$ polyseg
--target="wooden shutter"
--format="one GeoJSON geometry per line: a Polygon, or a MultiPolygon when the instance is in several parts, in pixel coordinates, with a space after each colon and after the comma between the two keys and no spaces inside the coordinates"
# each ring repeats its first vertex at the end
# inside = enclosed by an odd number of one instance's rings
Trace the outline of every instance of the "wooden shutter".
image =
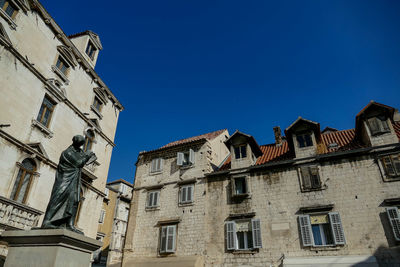
{"type": "Polygon", "coordinates": [[[163,159],[161,158],[159,158],[159,169],[157,170],[162,171],[163,167],[163,159]]]}
{"type": "Polygon", "coordinates": [[[150,170],[151,172],[155,172],[156,168],[156,159],[153,159],[151,163],[151,169],[150,170]]]}
{"type": "Polygon", "coordinates": [[[301,236],[302,240],[302,243],[304,247],[309,246],[313,246],[314,243],[313,240],[312,230],[310,220],[310,216],[308,215],[300,215],[298,218],[299,223],[300,227],[301,236]]]}
{"type": "Polygon", "coordinates": [[[387,156],[382,158],[382,161],[384,165],[386,173],[389,176],[395,176],[395,170],[391,160],[390,156],[387,156]]]}
{"type": "Polygon", "coordinates": [[[390,208],[386,208],[386,210],[392,229],[394,234],[395,240],[400,241],[400,218],[399,213],[397,207],[388,207],[390,208]]]}
{"type": "Polygon", "coordinates": [[[320,178],[319,173],[318,167],[310,167],[310,172],[311,184],[312,188],[317,189],[315,188],[320,188],[321,186],[320,178]]]}
{"type": "Polygon", "coordinates": [[[187,202],[192,202],[193,200],[193,185],[189,185],[187,188],[187,202]]]}
{"type": "Polygon", "coordinates": [[[311,189],[311,180],[309,167],[301,167],[301,171],[302,183],[303,189],[311,189]]]}
{"type": "Polygon", "coordinates": [[[161,229],[160,246],[160,251],[161,253],[165,253],[166,251],[167,235],[167,227],[169,226],[163,226],[161,229]]]}
{"type": "Polygon", "coordinates": [[[189,162],[190,164],[194,164],[195,162],[195,154],[193,150],[191,148],[189,151],[189,162]]]}
{"type": "Polygon", "coordinates": [[[178,152],[177,155],[177,164],[178,166],[182,166],[184,161],[184,153],[180,152],[178,152]]]}
{"type": "Polygon", "coordinates": [[[335,212],[330,212],[329,215],[330,223],[332,231],[334,241],[335,245],[341,245],[345,244],[345,238],[343,229],[340,216],[339,213],[335,212]]]}
{"type": "Polygon", "coordinates": [[[252,228],[253,244],[253,248],[262,248],[262,243],[261,230],[260,219],[253,219],[251,220],[252,224],[252,228]]]}
{"type": "Polygon", "coordinates": [[[376,117],[372,117],[374,118],[369,118],[368,121],[369,128],[371,132],[371,135],[374,135],[380,132],[379,127],[378,122],[376,117]]]}
{"type": "Polygon", "coordinates": [[[185,203],[187,199],[187,188],[188,187],[185,186],[181,187],[181,195],[180,193],[181,197],[181,203],[185,203]]]}
{"type": "Polygon", "coordinates": [[[148,196],[147,207],[151,207],[153,204],[153,192],[148,192],[148,196]]]}
{"type": "Polygon", "coordinates": [[[390,129],[388,123],[388,119],[382,116],[382,117],[379,118],[380,122],[381,122],[382,130],[382,131],[386,132],[391,130],[390,129]]]}
{"type": "Polygon", "coordinates": [[[175,252],[175,248],[176,230],[176,225],[169,225],[171,226],[167,226],[167,237],[166,252],[175,252]]]}
{"type": "Polygon", "coordinates": [[[395,169],[396,175],[400,175],[400,155],[396,155],[392,156],[392,161],[394,169],[395,169]]]}
{"type": "Polygon", "coordinates": [[[155,191],[154,193],[153,191],[153,205],[151,205],[155,207],[159,205],[159,193],[160,193],[159,191],[155,191]]]}
{"type": "Polygon", "coordinates": [[[227,221],[225,225],[226,229],[226,242],[227,250],[235,250],[236,248],[236,223],[233,221],[227,221]]]}

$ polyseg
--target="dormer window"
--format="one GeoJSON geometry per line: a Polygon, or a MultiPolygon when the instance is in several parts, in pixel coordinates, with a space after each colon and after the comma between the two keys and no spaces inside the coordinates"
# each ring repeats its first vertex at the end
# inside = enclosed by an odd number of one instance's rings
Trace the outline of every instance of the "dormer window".
{"type": "Polygon", "coordinates": [[[91,41],[89,41],[87,46],[86,49],[85,53],[88,55],[91,60],[94,60],[95,54],[97,50],[94,45],[93,45],[91,41]]]}
{"type": "Polygon", "coordinates": [[[64,59],[60,58],[62,57],[60,55],[57,60],[56,65],[57,69],[63,73],[66,77],[67,73],[69,66],[64,59]]]}
{"type": "Polygon", "coordinates": [[[298,145],[298,147],[302,148],[306,147],[313,146],[312,138],[311,133],[299,133],[301,134],[296,134],[296,138],[298,145]]]}
{"type": "Polygon", "coordinates": [[[242,146],[238,146],[234,147],[235,159],[246,158],[247,156],[247,146],[245,145],[240,145],[242,146]]]}
{"type": "Polygon", "coordinates": [[[370,129],[371,135],[375,135],[382,134],[388,132],[390,132],[390,129],[388,123],[387,118],[383,116],[376,116],[378,117],[374,117],[370,118],[367,120],[369,129],[370,129]]]}
{"type": "Polygon", "coordinates": [[[11,18],[14,19],[17,13],[17,9],[10,1],[6,0],[0,0],[0,6],[3,11],[11,18]]]}

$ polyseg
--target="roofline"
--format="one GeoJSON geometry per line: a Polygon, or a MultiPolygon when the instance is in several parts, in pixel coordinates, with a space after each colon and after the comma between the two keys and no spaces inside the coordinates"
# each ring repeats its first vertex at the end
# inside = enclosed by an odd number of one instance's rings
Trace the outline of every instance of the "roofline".
{"type": "Polygon", "coordinates": [[[143,151],[139,153],[139,157],[141,155],[145,155],[157,152],[164,151],[162,150],[174,149],[178,147],[187,145],[189,144],[200,143],[204,142],[204,143],[208,141],[208,139],[204,138],[200,138],[202,139],[199,139],[187,142],[166,147],[162,147],[154,150],[147,151],[143,151]]]}
{"type": "Polygon", "coordinates": [[[132,187],[133,187],[133,184],[132,184],[127,181],[123,179],[119,179],[114,181],[113,181],[106,184],[106,185],[110,185],[119,183],[123,183],[132,187]]]}

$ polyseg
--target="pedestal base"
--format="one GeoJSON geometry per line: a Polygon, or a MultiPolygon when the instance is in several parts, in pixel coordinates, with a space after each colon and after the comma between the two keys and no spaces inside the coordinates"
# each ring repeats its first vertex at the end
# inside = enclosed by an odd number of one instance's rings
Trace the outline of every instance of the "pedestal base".
{"type": "Polygon", "coordinates": [[[65,229],[36,229],[38,230],[21,231],[4,231],[1,235],[1,239],[8,243],[9,247],[7,256],[4,267],[89,267],[91,262],[91,253],[101,247],[102,243],[99,241],[70,231],[65,229]]]}

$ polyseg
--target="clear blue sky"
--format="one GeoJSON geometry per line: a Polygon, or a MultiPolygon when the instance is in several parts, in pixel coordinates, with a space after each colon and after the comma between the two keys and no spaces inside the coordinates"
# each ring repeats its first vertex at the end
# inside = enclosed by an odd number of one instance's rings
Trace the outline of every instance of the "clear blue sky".
{"type": "Polygon", "coordinates": [[[299,116],[322,123],[321,127],[329,126],[341,129],[353,128],[355,114],[372,99],[399,108],[400,82],[400,1],[368,1],[364,0],[322,1],[269,1],[205,0],[199,1],[177,0],[139,0],[114,2],[99,0],[78,1],[72,0],[62,4],[57,1],[42,0],[44,5],[66,33],[71,34],[89,29],[99,34],[104,47],[95,69],[126,108],[120,115],[108,181],[122,178],[133,181],[136,160],[139,151],[154,149],[168,142],[224,128],[232,132],[237,129],[253,135],[260,144],[273,143],[273,126],[279,125],[284,129],[299,116]]]}

